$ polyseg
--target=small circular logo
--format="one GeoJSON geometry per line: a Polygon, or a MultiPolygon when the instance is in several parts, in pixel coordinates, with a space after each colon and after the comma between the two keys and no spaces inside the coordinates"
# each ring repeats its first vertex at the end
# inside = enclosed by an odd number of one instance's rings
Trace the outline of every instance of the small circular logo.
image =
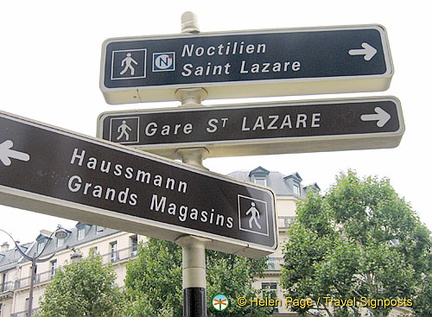
{"type": "Polygon", "coordinates": [[[228,308],[229,304],[229,300],[225,295],[221,294],[216,294],[212,299],[212,305],[216,311],[223,311],[228,308]]]}
{"type": "Polygon", "coordinates": [[[175,53],[173,52],[164,52],[162,53],[154,53],[153,56],[153,72],[170,71],[174,71],[175,69],[175,53]]]}

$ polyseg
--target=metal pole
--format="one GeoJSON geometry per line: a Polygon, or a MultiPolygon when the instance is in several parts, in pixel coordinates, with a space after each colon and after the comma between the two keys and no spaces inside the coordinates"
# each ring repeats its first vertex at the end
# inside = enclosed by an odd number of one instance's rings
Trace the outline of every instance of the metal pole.
{"type": "Polygon", "coordinates": [[[198,237],[186,235],[176,240],[176,243],[182,247],[183,293],[183,317],[207,317],[206,292],[206,271],[205,244],[211,240],[198,237]]]}
{"type": "Polygon", "coordinates": [[[30,317],[32,316],[33,302],[34,285],[36,266],[36,257],[34,256],[31,261],[31,268],[30,287],[29,294],[28,307],[28,311],[27,316],[30,317]]]}
{"type": "MultiPolygon", "coordinates": [[[[183,317],[207,317],[206,292],[206,269],[205,244],[211,240],[189,235],[177,238],[176,243],[182,247],[182,265],[183,297],[183,317]]],[[[188,107],[202,107],[201,101],[207,96],[207,91],[202,88],[192,88],[188,89],[179,89],[176,93],[177,99],[181,101],[181,106],[188,107]]],[[[187,148],[176,150],[183,162],[192,166],[202,169],[206,169],[202,163],[209,151],[205,148],[187,148]]],[[[191,12],[185,12],[181,18],[182,33],[199,33],[196,16],[191,12]]]]}

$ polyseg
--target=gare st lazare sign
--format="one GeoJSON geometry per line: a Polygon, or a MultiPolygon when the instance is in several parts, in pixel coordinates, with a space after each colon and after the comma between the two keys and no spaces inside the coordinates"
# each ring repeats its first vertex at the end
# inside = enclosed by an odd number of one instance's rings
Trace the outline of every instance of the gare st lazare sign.
{"type": "Polygon", "coordinates": [[[275,103],[243,104],[232,106],[220,106],[165,109],[152,109],[131,111],[109,112],[100,115],[98,129],[98,137],[172,158],[178,158],[177,148],[202,147],[207,149],[208,157],[234,156],[341,150],[384,148],[397,147],[405,130],[399,99],[392,97],[367,98],[275,103]]]}

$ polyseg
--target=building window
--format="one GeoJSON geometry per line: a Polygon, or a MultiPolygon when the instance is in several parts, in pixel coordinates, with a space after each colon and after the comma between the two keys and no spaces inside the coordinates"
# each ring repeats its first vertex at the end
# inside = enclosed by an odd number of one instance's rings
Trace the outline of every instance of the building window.
{"type": "Polygon", "coordinates": [[[277,288],[277,283],[275,282],[262,282],[261,286],[263,293],[263,294],[270,293],[276,294],[277,288]]]}
{"type": "Polygon", "coordinates": [[[117,241],[115,241],[110,243],[110,260],[111,262],[115,262],[119,260],[118,252],[118,248],[117,241]]]}
{"type": "Polygon", "coordinates": [[[83,240],[85,236],[85,228],[83,227],[81,228],[79,228],[77,234],[77,239],[79,240],[83,240]]]}
{"type": "MultiPolygon", "coordinates": [[[[275,282],[263,282],[261,285],[262,293],[263,297],[265,297],[273,299],[277,299],[277,283],[275,282]]],[[[278,307],[275,307],[274,313],[275,312],[279,312],[278,307]]]]}
{"type": "Polygon", "coordinates": [[[259,184],[257,185],[267,186],[267,181],[266,177],[255,177],[254,179],[254,183],[259,184]]]}
{"type": "Polygon", "coordinates": [[[76,224],[77,232],[77,240],[83,240],[89,231],[91,227],[92,226],[84,223],[78,222],[80,223],[76,224]]]}
{"type": "Polygon", "coordinates": [[[293,190],[295,195],[300,196],[300,185],[298,183],[294,183],[293,186],[293,190]]]}
{"type": "Polygon", "coordinates": [[[132,235],[134,236],[130,236],[131,255],[132,256],[136,256],[138,251],[138,239],[137,235],[132,235]]]}
{"type": "Polygon", "coordinates": [[[267,297],[275,299],[276,297],[277,299],[277,282],[263,282],[262,281],[261,286],[263,297],[267,297]]]}
{"type": "MultiPolygon", "coordinates": [[[[2,275],[2,279],[0,287],[0,292],[4,292],[6,289],[6,283],[7,277],[7,273],[3,273],[2,275]]],[[[1,313],[0,315],[1,317],[1,313]]]]}
{"type": "Polygon", "coordinates": [[[40,241],[39,243],[38,241],[37,248],[37,252],[38,254],[42,253],[42,252],[44,249],[45,245],[45,241],[40,241]]]}
{"type": "Polygon", "coordinates": [[[57,239],[57,247],[61,247],[64,246],[65,240],[65,238],[61,239],[57,239]]]}
{"type": "Polygon", "coordinates": [[[54,278],[55,275],[57,270],[57,260],[54,260],[50,261],[50,273],[51,279],[54,278]]]}
{"type": "Polygon", "coordinates": [[[276,261],[277,261],[276,257],[275,257],[271,255],[268,258],[267,263],[266,261],[267,266],[266,270],[270,270],[272,271],[276,270],[276,261]]]}

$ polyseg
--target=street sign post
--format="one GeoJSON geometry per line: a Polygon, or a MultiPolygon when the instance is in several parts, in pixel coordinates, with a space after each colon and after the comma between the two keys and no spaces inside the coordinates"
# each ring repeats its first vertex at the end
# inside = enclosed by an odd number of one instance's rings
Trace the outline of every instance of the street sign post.
{"type": "Polygon", "coordinates": [[[0,203],[7,205],[121,230],[172,241],[184,235],[196,235],[210,240],[206,247],[215,250],[257,258],[273,252],[277,246],[277,237],[274,193],[269,189],[227,178],[213,173],[192,168],[188,166],[101,140],[77,134],[5,113],[0,113],[0,203]]]}
{"type": "Polygon", "coordinates": [[[239,105],[192,108],[159,109],[117,112],[107,112],[99,115],[98,136],[103,139],[142,149],[172,158],[177,158],[177,148],[206,147],[209,157],[273,154],[341,150],[385,148],[395,147],[400,143],[404,130],[401,106],[399,100],[394,97],[343,99],[331,100],[239,105]]]}
{"type": "Polygon", "coordinates": [[[174,100],[175,91],[180,88],[202,87],[208,91],[208,98],[221,98],[288,95],[386,90],[389,86],[393,71],[388,41],[385,29],[378,25],[293,29],[283,29],[262,31],[186,34],[146,37],[116,38],[105,40],[102,50],[100,87],[108,103],[114,104],[174,100]]]}

